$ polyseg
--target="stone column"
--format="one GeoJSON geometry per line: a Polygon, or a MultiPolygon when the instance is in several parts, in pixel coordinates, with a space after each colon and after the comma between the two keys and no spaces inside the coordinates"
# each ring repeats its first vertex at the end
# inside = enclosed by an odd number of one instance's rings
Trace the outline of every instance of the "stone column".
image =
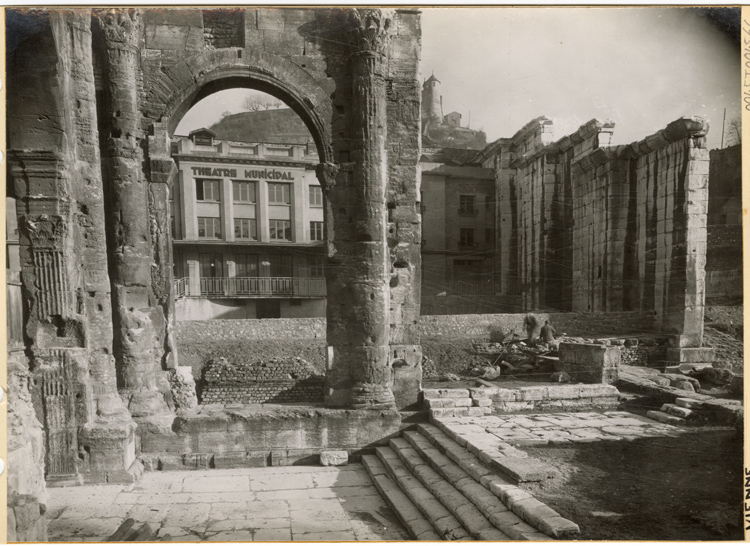
{"type": "Polygon", "coordinates": [[[352,83],[351,108],[351,163],[345,163],[337,174],[332,166],[320,166],[317,171],[327,196],[326,218],[328,226],[327,239],[331,243],[329,265],[326,271],[328,295],[336,295],[328,300],[327,311],[328,369],[325,400],[327,405],[357,408],[392,408],[395,404],[391,388],[392,378],[389,360],[389,289],[390,273],[385,196],[386,189],[387,157],[385,147],[387,127],[386,96],[384,73],[388,32],[391,22],[389,10],[353,9],[349,14],[354,51],[350,59],[352,83]],[[331,242],[331,228],[335,234],[331,242]]]}
{"type": "MultiPolygon", "coordinates": [[[[118,385],[120,392],[128,398],[130,411],[136,419],[170,413],[165,396],[169,397],[169,386],[162,368],[165,350],[166,317],[152,283],[152,276],[159,278],[158,264],[152,269],[154,261],[150,211],[166,197],[162,188],[151,188],[143,172],[142,133],[139,105],[141,24],[139,11],[131,9],[108,9],[95,12],[98,27],[104,77],[102,125],[105,154],[103,165],[108,196],[108,232],[111,260],[110,273],[112,285],[114,316],[114,348],[118,366],[118,385]]],[[[172,289],[170,285],[165,290],[168,296],[172,289]]]]}

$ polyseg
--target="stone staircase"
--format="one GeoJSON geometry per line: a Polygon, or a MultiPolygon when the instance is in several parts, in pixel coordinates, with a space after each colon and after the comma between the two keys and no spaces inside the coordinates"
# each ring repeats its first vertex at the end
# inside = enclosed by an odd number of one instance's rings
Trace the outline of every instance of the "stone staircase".
{"type": "Polygon", "coordinates": [[[660,410],[652,410],[647,412],[648,417],[660,422],[673,425],[684,425],[690,423],[695,423],[701,420],[702,414],[702,402],[687,398],[677,398],[674,404],[670,403],[664,403],[660,410]]]}
{"type": "Polygon", "coordinates": [[[416,431],[406,431],[401,438],[391,438],[389,446],[376,448],[376,455],[365,455],[362,459],[376,486],[415,540],[545,540],[574,538],[579,532],[578,526],[560,515],[506,478],[497,474],[474,454],[453,440],[435,425],[419,424],[416,431]]]}

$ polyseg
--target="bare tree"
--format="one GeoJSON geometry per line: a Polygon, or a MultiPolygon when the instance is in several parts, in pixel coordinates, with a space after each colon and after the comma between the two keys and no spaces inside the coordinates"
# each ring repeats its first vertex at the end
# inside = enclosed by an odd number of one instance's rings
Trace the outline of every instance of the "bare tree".
{"type": "Polygon", "coordinates": [[[735,117],[729,121],[725,130],[725,142],[726,146],[731,146],[741,144],[742,140],[742,125],[740,117],[735,117]]]}
{"type": "Polygon", "coordinates": [[[278,109],[283,107],[284,103],[281,101],[272,97],[253,95],[249,95],[244,100],[242,104],[243,109],[254,112],[263,109],[267,110],[272,109],[278,109]]]}

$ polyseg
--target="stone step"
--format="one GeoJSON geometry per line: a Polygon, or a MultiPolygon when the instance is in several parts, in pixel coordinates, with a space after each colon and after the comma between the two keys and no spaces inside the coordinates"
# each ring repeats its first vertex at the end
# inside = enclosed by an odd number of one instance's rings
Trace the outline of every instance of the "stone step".
{"type": "MultiPolygon", "coordinates": [[[[545,533],[556,538],[569,538],[579,533],[578,526],[555,512],[554,516],[550,513],[539,509],[539,505],[546,506],[533,499],[532,495],[497,474],[480,461],[478,457],[453,440],[437,426],[430,424],[417,424],[417,431],[439,451],[475,481],[495,495],[509,509],[524,521],[545,533]]],[[[527,530],[521,526],[513,531],[514,519],[504,515],[509,528],[497,527],[513,538],[527,530]]],[[[436,458],[433,467],[437,465],[453,476],[457,475],[456,469],[448,465],[444,458],[436,458]]],[[[457,487],[461,483],[456,481],[457,487]]],[[[435,455],[434,451],[429,454],[435,455]]]]}
{"type": "Polygon", "coordinates": [[[435,530],[430,522],[391,478],[382,462],[374,455],[362,455],[362,462],[383,498],[391,508],[414,540],[432,541],[441,540],[440,536],[435,530]]]}
{"type": "Polygon", "coordinates": [[[701,400],[690,398],[676,398],[674,403],[678,406],[689,409],[700,409],[704,402],[701,400]]]}
{"type": "Polygon", "coordinates": [[[662,423],[673,425],[681,425],[685,424],[685,419],[666,413],[662,411],[651,410],[647,412],[647,417],[654,420],[658,421],[662,423]]]}
{"type": "Polygon", "coordinates": [[[713,363],[667,363],[667,365],[665,368],[665,373],[678,373],[687,374],[693,371],[700,371],[709,368],[713,368],[713,363]]]}
{"type": "Polygon", "coordinates": [[[674,404],[664,403],[659,411],[685,419],[687,419],[693,414],[693,410],[674,404]]]}
{"type": "Polygon", "coordinates": [[[530,498],[524,504],[526,514],[534,523],[533,527],[527,523],[504,504],[495,494],[472,478],[467,472],[445,455],[425,436],[419,432],[406,431],[403,438],[444,478],[454,485],[470,501],[476,506],[493,525],[513,540],[549,540],[551,536],[557,538],[568,538],[579,533],[578,526],[564,519],[556,512],[538,500],[530,498]]]}
{"type": "MultiPolygon", "coordinates": [[[[438,419],[431,419],[432,422],[452,439],[460,445],[464,445],[466,449],[478,457],[480,461],[488,465],[496,471],[512,479],[515,483],[524,482],[540,482],[556,476],[556,472],[554,468],[537,460],[527,459],[527,454],[521,450],[517,449],[508,443],[500,441],[492,435],[483,432],[477,435],[458,434],[452,430],[450,423],[443,422],[438,419]]],[[[535,443],[547,444],[549,440],[535,439],[535,443]]]]}
{"type": "Polygon", "coordinates": [[[377,447],[376,452],[377,456],[387,470],[389,475],[431,524],[440,537],[445,540],[471,540],[472,536],[463,526],[443,505],[408,469],[397,454],[389,447],[377,447]]]}
{"type": "Polygon", "coordinates": [[[450,483],[439,475],[418,453],[407,441],[401,438],[390,439],[390,446],[413,475],[459,520],[475,540],[511,540],[508,536],[500,531],[482,514],[478,508],[450,483]]]}

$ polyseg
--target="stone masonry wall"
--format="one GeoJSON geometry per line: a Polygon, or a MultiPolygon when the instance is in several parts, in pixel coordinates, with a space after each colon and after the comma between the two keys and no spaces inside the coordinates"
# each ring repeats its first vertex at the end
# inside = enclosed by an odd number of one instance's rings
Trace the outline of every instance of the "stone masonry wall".
{"type": "Polygon", "coordinates": [[[671,123],[663,130],[629,146],[607,147],[615,124],[593,120],[574,133],[551,143],[551,120],[538,117],[510,139],[499,139],[479,156],[484,165],[496,169],[499,241],[504,241],[497,258],[502,289],[506,294],[520,293],[525,309],[558,309],[586,312],[635,311],[655,314],[654,326],[672,335],[680,346],[699,346],[701,339],[705,276],[708,157],[704,138],[709,126],[700,118],[684,118],[671,123]]]}
{"type": "Polygon", "coordinates": [[[203,370],[203,384],[201,399],[202,404],[223,403],[239,403],[292,402],[321,403],[323,399],[324,378],[318,375],[311,364],[299,358],[289,359],[278,359],[249,363],[230,362],[222,357],[209,362],[203,370]]]}
{"type": "MultiPolygon", "coordinates": [[[[202,340],[212,340],[219,344],[229,341],[298,340],[324,344],[325,319],[313,318],[294,319],[186,321],[178,323],[177,332],[178,345],[202,340]]],[[[457,339],[488,338],[493,330],[512,330],[520,333],[524,331],[522,325],[525,314],[513,314],[461,315],[438,315],[421,317],[419,328],[420,338],[441,339],[457,339]]],[[[542,320],[549,319],[558,332],[564,332],[570,335],[617,334],[647,331],[649,316],[634,312],[616,313],[533,313],[542,320]]]]}

